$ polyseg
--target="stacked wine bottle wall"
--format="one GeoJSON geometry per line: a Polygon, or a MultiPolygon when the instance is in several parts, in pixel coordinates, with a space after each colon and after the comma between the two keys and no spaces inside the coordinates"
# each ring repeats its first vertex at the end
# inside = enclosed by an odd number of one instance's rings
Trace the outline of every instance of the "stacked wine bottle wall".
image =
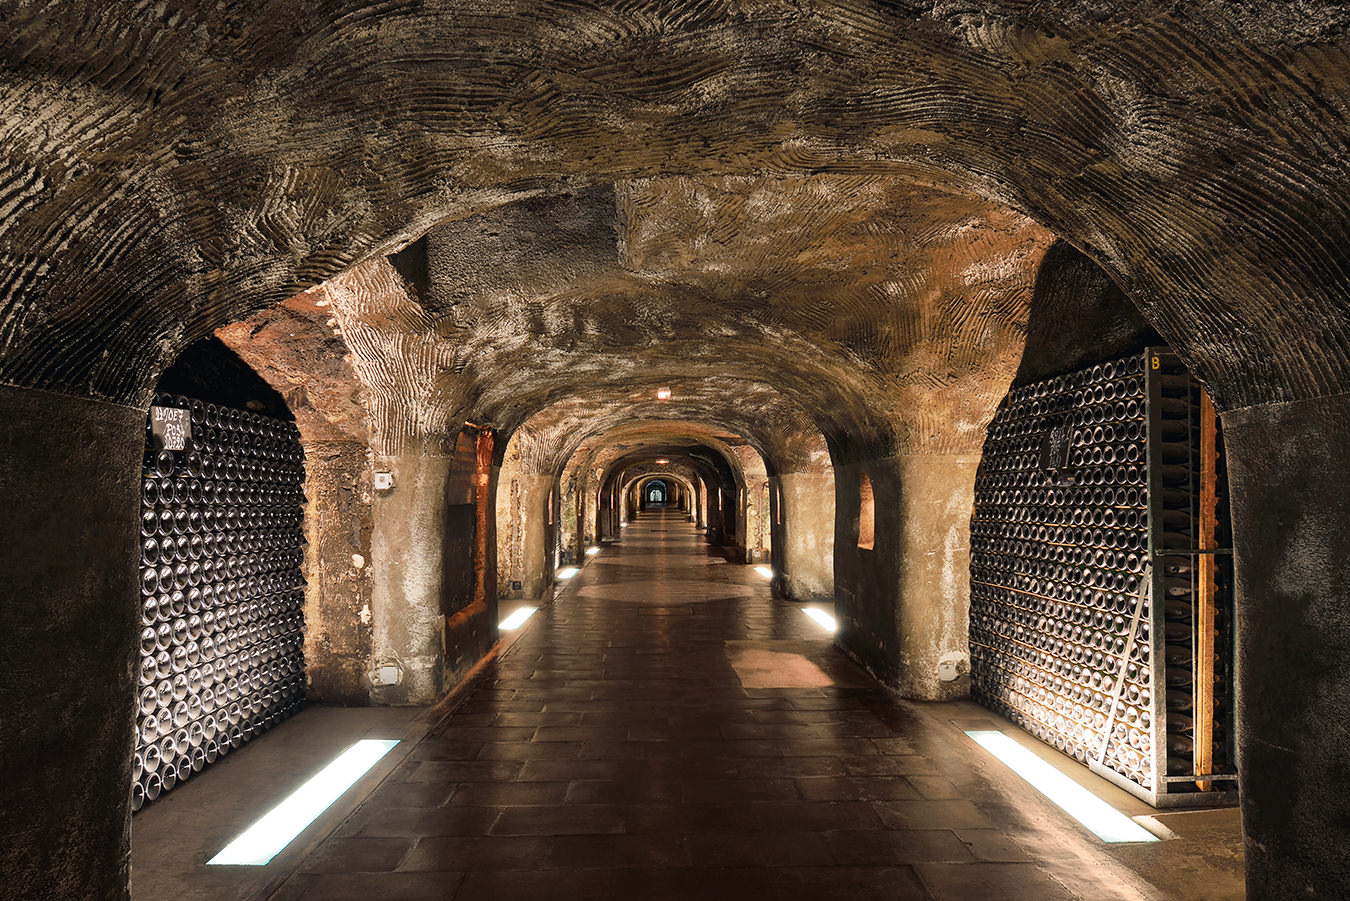
{"type": "Polygon", "coordinates": [[[1012,390],[991,425],[977,482],[971,542],[971,625],[972,689],[975,699],[1159,807],[1216,800],[1236,787],[1231,744],[1232,586],[1222,452],[1211,484],[1217,487],[1215,547],[1199,547],[1201,390],[1172,354],[1154,351],[1012,390]],[[1207,668],[1196,665],[1198,570],[1210,564],[1214,655],[1207,668]],[[1206,723],[1197,733],[1197,673],[1214,680],[1204,695],[1206,723]],[[1209,753],[1196,755],[1197,734],[1209,753]]]}
{"type": "Polygon", "coordinates": [[[142,496],[142,621],[137,744],[132,803],[135,810],[299,709],[303,701],[301,519],[303,456],[293,424],[180,397],[157,397],[157,406],[191,410],[191,439],[183,451],[161,450],[148,425],[142,496]]]}

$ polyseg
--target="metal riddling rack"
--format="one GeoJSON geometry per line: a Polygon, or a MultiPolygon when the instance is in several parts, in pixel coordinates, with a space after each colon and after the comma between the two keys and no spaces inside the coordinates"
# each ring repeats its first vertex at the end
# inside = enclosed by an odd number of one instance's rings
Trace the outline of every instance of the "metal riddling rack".
{"type": "Polygon", "coordinates": [[[1157,807],[1233,803],[1236,787],[1232,738],[1232,569],[1221,439],[1210,401],[1174,355],[1160,348],[1012,390],[991,425],[979,474],[971,530],[971,625],[972,693],[977,700],[1157,807]]]}
{"type": "Polygon", "coordinates": [[[303,703],[303,456],[296,429],[290,423],[182,397],[158,396],[150,413],[142,482],[141,559],[141,651],[132,806],[134,811],[298,710],[303,703]],[[184,433],[167,440],[155,423],[156,412],[186,410],[184,433]]]}

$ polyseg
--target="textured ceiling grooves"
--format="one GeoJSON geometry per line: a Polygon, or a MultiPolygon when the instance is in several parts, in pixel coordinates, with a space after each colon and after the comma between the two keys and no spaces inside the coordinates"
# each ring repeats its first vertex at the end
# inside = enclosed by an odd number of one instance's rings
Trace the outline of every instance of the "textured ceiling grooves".
{"type": "Polygon", "coordinates": [[[329,305],[350,351],[371,414],[374,447],[378,453],[391,455],[424,450],[452,455],[461,422],[463,390],[455,376],[455,349],[435,335],[436,320],[423,309],[389,261],[379,258],[366,263],[310,292],[329,305]]]}
{"type": "MultiPolygon", "coordinates": [[[[920,187],[962,188],[1025,215],[1101,263],[1213,388],[1221,408],[1340,392],[1350,383],[1350,168],[1347,164],[1349,69],[1344,64],[1350,13],[1343,5],[992,0],[981,4],[782,1],[629,3],[621,10],[574,0],[491,5],[464,0],[125,4],[0,1],[0,382],[142,403],[155,374],[187,341],[257,312],[427,231],[530,195],[660,176],[797,176],[827,173],[862,179],[851,191],[863,197],[873,176],[920,187]]],[[[695,292],[678,265],[677,292],[651,292],[652,310],[686,302],[720,304],[730,290],[767,310],[770,333],[785,277],[771,267],[695,292]]],[[[851,336],[845,298],[841,341],[890,359],[924,323],[894,322],[895,332],[851,336]]],[[[666,234],[655,244],[614,244],[610,255],[653,252],[661,270],[682,247],[666,234]]],[[[697,254],[740,239],[714,214],[697,254]]],[[[811,386],[780,383],[763,359],[763,378],[805,406],[811,386]]],[[[510,322],[559,315],[525,296],[510,322]]],[[[749,217],[758,213],[753,190],[737,196],[749,217]]],[[[648,199],[622,201],[641,220],[648,199]]],[[[923,284],[898,279],[893,288],[911,294],[923,284]]],[[[833,318],[821,307],[812,314],[818,328],[833,318]]],[[[634,274],[614,273],[620,295],[634,274]]],[[[970,301],[998,305],[972,287],[970,301]]],[[[576,272],[607,265],[596,255],[576,272]]]]}
{"type": "MultiPolygon", "coordinates": [[[[436,229],[428,237],[428,315],[459,365],[472,418],[512,433],[518,428],[554,433],[528,438],[556,448],[633,417],[713,422],[742,435],[780,471],[807,468],[823,434],[841,454],[973,451],[1019,360],[1035,272],[1052,236],[1025,218],[966,194],[934,191],[883,176],[646,178],[521,201],[436,229]],[[670,403],[652,403],[657,387],[672,388],[670,403]]],[[[572,448],[552,457],[521,444],[526,466],[554,472],[572,448]]]]}

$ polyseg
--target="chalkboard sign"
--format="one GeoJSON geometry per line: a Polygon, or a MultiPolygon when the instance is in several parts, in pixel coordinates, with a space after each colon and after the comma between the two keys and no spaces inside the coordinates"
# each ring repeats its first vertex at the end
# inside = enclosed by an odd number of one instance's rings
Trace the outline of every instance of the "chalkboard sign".
{"type": "Polygon", "coordinates": [[[189,410],[169,407],[152,406],[150,410],[151,427],[155,442],[160,450],[183,451],[191,437],[191,419],[189,410]]]}
{"type": "Polygon", "coordinates": [[[1067,468],[1071,447],[1072,431],[1067,422],[1061,422],[1050,429],[1044,434],[1040,454],[1040,469],[1052,475],[1058,475],[1060,470],[1067,468]]]}

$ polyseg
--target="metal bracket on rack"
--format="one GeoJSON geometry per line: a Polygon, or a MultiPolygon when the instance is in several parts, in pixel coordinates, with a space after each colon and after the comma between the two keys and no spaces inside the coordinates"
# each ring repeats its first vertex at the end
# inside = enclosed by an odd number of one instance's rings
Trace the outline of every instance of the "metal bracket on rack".
{"type": "MultiPolygon", "coordinates": [[[[1103,766],[1111,736],[1125,681],[1125,675],[1133,649],[1138,640],[1138,631],[1145,605],[1151,598],[1153,564],[1151,560],[1144,567],[1129,632],[1130,638],[1122,654],[1121,665],[1116,678],[1100,748],[1097,755],[1097,762],[1103,766]]],[[[1156,691],[1157,686],[1150,685],[1150,691],[1156,691]]]]}

